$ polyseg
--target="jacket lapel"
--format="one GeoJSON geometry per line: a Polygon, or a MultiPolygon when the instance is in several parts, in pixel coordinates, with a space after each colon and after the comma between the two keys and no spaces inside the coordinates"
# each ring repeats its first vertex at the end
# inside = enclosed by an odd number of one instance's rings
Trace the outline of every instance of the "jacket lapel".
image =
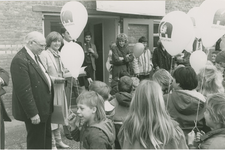
{"type": "Polygon", "coordinates": [[[54,65],[54,67],[57,69],[55,70],[59,70],[56,63],[55,59],[52,53],[48,50],[47,51],[49,56],[54,65]]]}
{"type": "Polygon", "coordinates": [[[27,60],[28,60],[32,63],[30,63],[33,67],[38,73],[48,86],[49,86],[48,83],[48,82],[45,76],[43,71],[41,69],[33,59],[27,52],[25,48],[24,47],[23,51],[25,54],[27,58],[27,60]]]}

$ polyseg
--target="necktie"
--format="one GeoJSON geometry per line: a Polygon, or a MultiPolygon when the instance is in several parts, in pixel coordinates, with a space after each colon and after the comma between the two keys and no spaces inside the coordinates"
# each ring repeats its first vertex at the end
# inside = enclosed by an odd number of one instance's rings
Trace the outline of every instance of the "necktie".
{"type": "Polygon", "coordinates": [[[38,59],[40,58],[36,55],[35,54],[35,59],[38,66],[41,68],[40,64],[38,59]]]}

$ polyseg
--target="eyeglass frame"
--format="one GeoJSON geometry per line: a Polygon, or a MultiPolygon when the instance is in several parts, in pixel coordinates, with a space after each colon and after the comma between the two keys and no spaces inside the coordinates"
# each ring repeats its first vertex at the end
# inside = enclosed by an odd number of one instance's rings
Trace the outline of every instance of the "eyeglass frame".
{"type": "Polygon", "coordinates": [[[41,47],[46,47],[46,43],[45,45],[43,45],[35,41],[31,41],[33,42],[40,46],[41,47]]]}

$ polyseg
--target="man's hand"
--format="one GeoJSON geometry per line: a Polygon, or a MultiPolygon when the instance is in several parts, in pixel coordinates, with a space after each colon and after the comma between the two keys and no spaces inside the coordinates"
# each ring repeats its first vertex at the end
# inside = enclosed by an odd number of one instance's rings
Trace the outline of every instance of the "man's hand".
{"type": "Polygon", "coordinates": [[[39,124],[40,122],[40,118],[38,114],[33,117],[31,119],[32,124],[39,124]]]}
{"type": "Polygon", "coordinates": [[[93,81],[91,78],[87,78],[87,79],[90,85],[93,81]]]}
{"type": "Polygon", "coordinates": [[[87,49],[89,50],[89,52],[93,54],[94,52],[95,51],[91,48],[87,49]]]}

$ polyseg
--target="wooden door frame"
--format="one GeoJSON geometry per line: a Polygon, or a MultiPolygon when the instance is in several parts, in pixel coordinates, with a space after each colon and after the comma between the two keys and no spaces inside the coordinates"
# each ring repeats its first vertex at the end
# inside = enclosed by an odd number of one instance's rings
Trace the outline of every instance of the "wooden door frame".
{"type": "Polygon", "coordinates": [[[154,38],[153,36],[154,32],[153,34],[154,20],[152,19],[138,19],[128,18],[124,18],[123,21],[123,32],[128,35],[128,26],[129,24],[142,25],[147,25],[148,27],[148,35],[147,40],[148,38],[149,48],[152,49],[153,49],[153,39],[154,41],[153,37],[154,38]]]}

